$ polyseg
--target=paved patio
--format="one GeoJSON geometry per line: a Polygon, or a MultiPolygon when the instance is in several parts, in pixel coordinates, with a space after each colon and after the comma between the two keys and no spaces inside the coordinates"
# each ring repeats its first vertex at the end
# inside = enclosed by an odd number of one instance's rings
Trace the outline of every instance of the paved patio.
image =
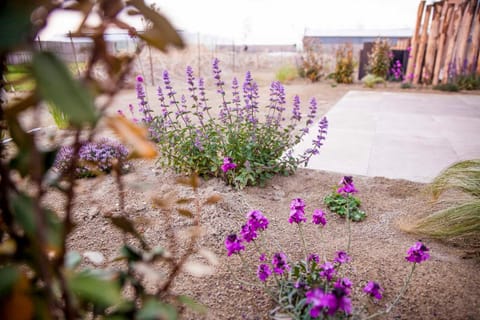
{"type": "MultiPolygon", "coordinates": [[[[378,176],[422,182],[430,182],[442,169],[457,161],[475,158],[480,158],[480,95],[454,94],[456,95],[436,94],[349,91],[327,114],[329,125],[327,138],[318,156],[312,158],[307,168],[357,175],[378,176]]],[[[296,149],[296,153],[303,151],[317,133],[312,131],[296,149]]]]}

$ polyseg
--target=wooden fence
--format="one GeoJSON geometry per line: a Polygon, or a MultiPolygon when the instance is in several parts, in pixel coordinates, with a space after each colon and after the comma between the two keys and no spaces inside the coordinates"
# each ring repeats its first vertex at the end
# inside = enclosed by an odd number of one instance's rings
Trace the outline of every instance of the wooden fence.
{"type": "Polygon", "coordinates": [[[445,0],[426,5],[426,0],[421,0],[418,9],[415,29],[412,39],[411,51],[406,73],[409,80],[414,84],[423,83],[436,85],[440,82],[445,83],[454,76],[460,74],[480,74],[480,59],[479,54],[480,32],[480,0],[445,0]]]}

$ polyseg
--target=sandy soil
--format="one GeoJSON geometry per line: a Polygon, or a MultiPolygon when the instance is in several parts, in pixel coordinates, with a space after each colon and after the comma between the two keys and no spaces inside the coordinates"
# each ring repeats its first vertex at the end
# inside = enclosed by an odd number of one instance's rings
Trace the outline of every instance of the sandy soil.
{"type": "MultiPolygon", "coordinates": [[[[260,209],[270,220],[269,235],[271,250],[275,250],[275,243],[279,244],[291,259],[301,258],[300,242],[295,227],[288,223],[289,205],[292,198],[303,197],[310,213],[316,208],[325,208],[322,199],[342,177],[342,173],[335,173],[300,169],[294,176],[273,178],[265,187],[250,187],[240,191],[234,190],[215,179],[204,181],[199,192],[203,196],[218,192],[223,198],[218,204],[204,207],[200,217],[204,232],[199,245],[215,253],[218,259],[214,274],[200,278],[187,274],[180,276],[175,283],[174,292],[190,295],[209,308],[206,316],[187,314],[186,319],[266,319],[274,306],[268,297],[259,289],[242,285],[237,278],[255,282],[255,269],[243,270],[238,256],[227,257],[223,242],[228,234],[238,231],[247,212],[253,209],[260,209]]],[[[394,299],[410,269],[410,265],[404,259],[407,249],[419,239],[401,231],[398,226],[432,211],[431,199],[425,192],[425,185],[407,181],[356,176],[354,180],[359,191],[358,195],[368,216],[366,220],[352,225],[352,261],[346,273],[354,283],[354,306],[366,305],[369,312],[374,312],[394,299]],[[384,299],[376,305],[364,299],[361,290],[368,280],[376,280],[385,288],[384,299]]],[[[386,319],[480,319],[480,261],[466,258],[467,248],[443,243],[429,239],[422,239],[430,249],[431,259],[418,267],[405,297],[386,319]]],[[[99,267],[116,267],[118,262],[109,262],[117,256],[122,235],[108,223],[106,216],[118,213],[119,199],[114,179],[109,176],[79,181],[73,217],[78,225],[68,240],[69,248],[80,252],[97,251],[107,258],[99,267]]],[[[175,175],[157,168],[154,161],[135,161],[132,172],[124,176],[126,189],[126,210],[146,239],[154,245],[167,246],[167,223],[162,211],[153,207],[152,196],[162,196],[173,190],[188,195],[175,184],[175,175]]],[[[346,245],[345,220],[328,213],[328,223],[321,238],[314,226],[306,227],[306,237],[309,248],[331,260],[336,250],[344,249],[346,245]]],[[[332,87],[330,83],[307,84],[300,79],[286,86],[288,94],[297,93],[305,103],[309,97],[315,96],[319,102],[320,115],[326,112],[350,89],[362,89],[360,85],[332,87]]],[[[192,223],[186,217],[174,216],[172,227],[180,247],[185,241],[185,232],[192,223]]],[[[118,96],[111,110],[125,109],[136,100],[134,90],[126,90],[118,96]]],[[[55,209],[61,210],[62,196],[52,193],[46,201],[55,209]]],[[[260,74],[253,77],[260,78],[262,95],[268,94],[267,84],[272,74],[260,74]]],[[[246,259],[256,266],[259,256],[250,245],[246,252],[246,259]]],[[[48,125],[52,122],[41,123],[26,120],[26,126],[48,125]]],[[[375,90],[399,90],[395,83],[375,90]]],[[[149,286],[155,287],[158,283],[150,280],[149,286]]],[[[155,95],[152,86],[148,95],[155,95]]],[[[94,265],[86,260],[84,266],[94,265]]],[[[129,243],[135,244],[134,239],[128,239],[129,243]]],[[[231,78],[231,73],[225,76],[231,78]]]]}

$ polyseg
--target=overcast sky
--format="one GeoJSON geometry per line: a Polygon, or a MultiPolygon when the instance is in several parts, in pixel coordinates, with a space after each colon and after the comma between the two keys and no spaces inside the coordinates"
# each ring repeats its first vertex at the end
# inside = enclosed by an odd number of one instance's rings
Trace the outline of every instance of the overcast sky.
{"type": "MultiPolygon", "coordinates": [[[[290,1],[272,0],[152,0],[148,2],[156,2],[158,7],[170,20],[176,28],[189,32],[214,35],[240,43],[298,43],[303,35],[305,28],[314,29],[369,29],[414,28],[419,0],[294,0],[290,1]]],[[[74,19],[63,14],[51,23],[47,31],[43,33],[42,38],[49,38],[69,31],[64,29],[74,30],[74,19]]]]}

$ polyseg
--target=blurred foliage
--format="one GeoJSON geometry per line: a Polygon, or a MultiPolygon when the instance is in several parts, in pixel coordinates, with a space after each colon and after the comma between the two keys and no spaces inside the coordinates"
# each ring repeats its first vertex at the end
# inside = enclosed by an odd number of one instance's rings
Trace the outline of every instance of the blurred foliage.
{"type": "Polygon", "coordinates": [[[330,76],[338,83],[350,84],[353,83],[353,76],[355,64],[353,57],[353,48],[351,44],[345,44],[337,49],[336,54],[336,63],[335,72],[330,76]]]}
{"type": "Polygon", "coordinates": [[[376,84],[381,84],[382,82],[385,86],[386,84],[386,82],[384,78],[376,76],[372,74],[368,74],[364,77],[363,77],[361,81],[362,81],[366,88],[374,88],[376,84]]]}
{"type": "Polygon", "coordinates": [[[285,65],[280,68],[276,73],[275,77],[277,81],[279,81],[284,84],[290,82],[294,80],[298,77],[298,72],[296,68],[294,66],[290,65],[285,65]]]}
{"type": "MultiPolygon", "coordinates": [[[[110,222],[124,234],[124,242],[119,249],[122,267],[115,270],[81,269],[81,254],[67,249],[67,239],[74,228],[75,172],[83,139],[93,141],[101,118],[131,149],[130,158],[156,156],[156,148],[147,138],[145,130],[125,120],[104,115],[113,98],[121,88],[134,60],[145,44],[141,41],[134,54],[117,56],[108,51],[105,39],[106,30],[112,26],[128,31],[132,37],[139,37],[151,46],[164,51],[170,46],[183,47],[183,42],[172,26],[163,16],[140,0],[60,1],[42,0],[4,1],[0,3],[0,65],[2,73],[0,88],[1,95],[0,124],[1,138],[8,134],[13,140],[9,143],[0,142],[0,319],[76,319],[80,318],[131,319],[177,319],[186,307],[203,312],[203,307],[189,298],[175,294],[170,290],[173,282],[182,270],[194,269],[187,259],[199,249],[197,244],[200,234],[199,217],[202,204],[197,193],[198,179],[192,178],[186,182],[196,195],[188,204],[191,208],[182,208],[182,216],[191,220],[192,232],[181,246],[176,242],[173,227],[169,224],[165,224],[165,232],[170,234],[171,247],[182,249],[170,252],[162,248],[151,246],[138,231],[125,210],[123,184],[119,170],[121,164],[112,167],[118,186],[119,207],[117,215],[109,216],[110,222]],[[70,69],[53,53],[40,51],[34,41],[53,11],[59,12],[63,10],[73,11],[83,16],[82,23],[71,36],[91,38],[93,45],[81,79],[74,79],[70,69]],[[26,111],[37,110],[45,102],[54,105],[57,111],[68,119],[71,138],[66,140],[73,153],[62,175],[51,175],[57,148],[48,149],[24,128],[20,119],[26,111]],[[27,86],[32,91],[8,101],[5,79],[7,55],[21,50],[33,56],[31,63],[9,68],[9,74],[22,74],[15,84],[27,86]],[[141,16],[148,21],[148,28],[140,33],[117,17],[124,13],[141,16]],[[60,192],[63,196],[63,210],[57,213],[46,207],[45,197],[52,192],[60,192]],[[160,272],[152,267],[159,263],[163,266],[162,277],[154,292],[146,290],[146,276],[160,272]],[[106,67],[107,76],[100,80],[92,70],[99,65],[106,67]],[[88,24],[94,14],[99,17],[97,26],[88,24]]],[[[175,197],[169,196],[168,201],[158,208],[168,219],[175,211],[175,197]]]]}
{"type": "Polygon", "coordinates": [[[323,60],[321,56],[321,47],[317,45],[315,46],[311,45],[307,45],[305,49],[305,56],[302,56],[302,61],[299,74],[303,77],[307,78],[312,82],[316,82],[320,80],[324,75],[324,64],[323,60]]]}
{"type": "Polygon", "coordinates": [[[433,89],[436,90],[450,92],[456,92],[460,91],[460,89],[458,85],[454,83],[447,83],[443,84],[444,83],[433,86],[433,89]]]}
{"type": "Polygon", "coordinates": [[[385,39],[377,39],[374,44],[373,48],[368,57],[368,65],[367,69],[369,73],[373,74],[374,76],[386,79],[389,73],[389,70],[393,56],[389,42],[385,39]]]}

